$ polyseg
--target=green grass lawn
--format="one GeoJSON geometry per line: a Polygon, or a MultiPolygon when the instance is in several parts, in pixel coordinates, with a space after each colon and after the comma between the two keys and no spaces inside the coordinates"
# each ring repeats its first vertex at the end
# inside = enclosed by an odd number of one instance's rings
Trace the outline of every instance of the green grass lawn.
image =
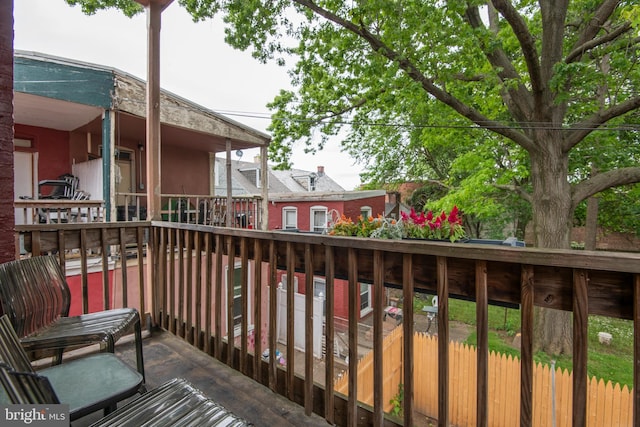
{"type": "MultiPolygon", "coordinates": [[[[630,387],[633,385],[633,322],[626,320],[615,319],[601,316],[589,316],[589,323],[588,360],[587,365],[588,375],[630,387]],[[612,334],[613,338],[611,345],[600,344],[598,338],[598,332],[607,332],[612,334]]],[[[489,306],[489,346],[490,350],[519,357],[520,351],[511,345],[515,335],[520,329],[520,310],[495,306],[489,306]]],[[[449,319],[475,326],[476,314],[475,303],[461,300],[449,299],[449,319]]],[[[555,356],[556,367],[572,370],[572,356],[555,356]]],[[[552,357],[542,352],[537,352],[534,356],[534,361],[550,364],[552,357]]],[[[475,330],[468,338],[466,342],[472,345],[476,345],[476,335],[475,330]]],[[[417,298],[414,304],[421,309],[423,305],[427,305],[427,300],[417,298]]]]}

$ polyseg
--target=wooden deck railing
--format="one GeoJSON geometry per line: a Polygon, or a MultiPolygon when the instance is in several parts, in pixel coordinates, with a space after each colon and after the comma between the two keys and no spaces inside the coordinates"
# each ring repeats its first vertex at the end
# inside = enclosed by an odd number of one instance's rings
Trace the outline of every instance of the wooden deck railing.
{"type": "MultiPolygon", "coordinates": [[[[260,204],[263,199],[259,196],[233,196],[231,206],[227,206],[227,197],[214,197],[205,195],[163,194],[161,198],[162,220],[180,223],[222,226],[226,226],[228,218],[232,228],[254,228],[259,229],[262,221],[260,204]]],[[[124,204],[118,208],[122,211],[118,215],[118,220],[133,221],[146,219],[146,194],[136,193],[119,193],[118,196],[122,199],[124,204]]]]}
{"type": "MultiPolygon", "coordinates": [[[[304,407],[307,413],[316,412],[337,425],[414,425],[412,357],[405,359],[403,419],[386,416],[382,408],[392,396],[382,396],[384,288],[400,288],[405,301],[411,301],[418,292],[438,295],[438,379],[438,426],[449,426],[449,298],[461,298],[476,301],[477,337],[477,425],[487,426],[488,390],[488,305],[495,302],[520,306],[522,328],[520,398],[520,425],[532,426],[534,307],[542,307],[573,312],[573,426],[586,426],[587,378],[587,317],[592,314],[634,320],[634,425],[639,425],[640,389],[640,254],[631,254],[537,249],[411,241],[391,241],[237,229],[159,222],[155,223],[59,225],[44,229],[22,228],[26,248],[36,254],[42,251],[77,248],[84,254],[91,244],[104,250],[113,244],[123,252],[129,244],[136,244],[140,253],[147,230],[152,278],[152,292],[139,296],[144,310],[150,311],[159,325],[304,407]],[[374,365],[373,408],[357,403],[357,375],[349,376],[348,398],[333,391],[335,358],[325,357],[324,387],[314,378],[313,331],[313,275],[326,278],[325,326],[326,354],[333,354],[336,283],[339,279],[348,282],[348,372],[357,372],[358,352],[359,283],[370,283],[373,290],[373,311],[372,346],[374,365]],[[304,273],[305,343],[301,358],[293,345],[295,329],[294,292],[286,292],[284,315],[287,327],[283,345],[277,341],[278,278],[281,271],[287,274],[285,289],[294,289],[294,272],[304,273]],[[283,367],[274,357],[263,358],[263,353],[271,357],[281,347],[287,360],[283,367]],[[225,286],[237,280],[239,286],[225,286]]],[[[414,315],[412,304],[403,305],[404,355],[413,354],[414,315]]]]}
{"type": "Polygon", "coordinates": [[[71,223],[102,222],[105,220],[104,209],[104,202],[101,200],[76,200],[54,199],[37,199],[35,200],[23,199],[13,201],[16,209],[16,223],[25,224],[52,223],[71,223]]]}

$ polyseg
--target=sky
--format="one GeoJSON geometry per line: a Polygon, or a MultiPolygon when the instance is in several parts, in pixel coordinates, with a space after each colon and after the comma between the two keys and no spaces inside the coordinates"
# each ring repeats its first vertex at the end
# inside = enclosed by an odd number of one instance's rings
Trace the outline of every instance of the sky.
{"type": "MultiPolygon", "coordinates": [[[[196,23],[175,0],[162,14],[160,72],[161,87],[207,108],[227,115],[232,119],[267,133],[269,111],[266,106],[282,89],[291,89],[290,81],[285,68],[272,64],[262,64],[246,52],[235,50],[224,43],[223,23],[219,19],[196,23]]],[[[92,16],[84,15],[79,7],[71,7],[63,0],[14,0],[14,49],[30,51],[112,67],[146,80],[147,29],[145,13],[129,19],[117,10],[100,11],[92,16]]],[[[347,154],[340,152],[338,140],[333,139],[323,151],[315,155],[305,154],[301,144],[295,147],[292,158],[293,168],[314,171],[319,166],[324,166],[327,174],[344,188],[350,191],[360,184],[359,173],[362,169],[347,154]]],[[[243,155],[243,160],[252,159],[256,153],[250,150],[243,155]]]]}

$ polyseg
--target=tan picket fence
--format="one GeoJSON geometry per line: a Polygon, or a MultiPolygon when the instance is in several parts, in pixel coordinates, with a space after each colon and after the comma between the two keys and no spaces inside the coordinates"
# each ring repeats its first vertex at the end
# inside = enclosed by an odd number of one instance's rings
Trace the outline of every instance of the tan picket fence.
{"type": "MultiPolygon", "coordinates": [[[[520,362],[518,358],[492,352],[489,357],[488,386],[489,401],[488,416],[488,425],[510,427],[519,424],[520,396],[520,362]]],[[[452,341],[449,348],[450,423],[457,426],[476,426],[476,348],[452,341]]],[[[565,370],[556,369],[553,377],[549,365],[534,364],[533,425],[543,427],[553,425],[552,381],[555,380],[555,427],[571,427],[572,391],[572,374],[565,370]]],[[[587,426],[632,426],[632,389],[592,378],[588,381],[587,426]]],[[[417,412],[436,419],[438,415],[437,372],[437,337],[416,333],[414,339],[413,365],[414,373],[414,407],[417,412]]],[[[402,327],[398,327],[385,338],[383,346],[383,366],[384,372],[383,399],[386,413],[394,409],[391,400],[397,395],[402,379],[403,353],[402,348],[403,334],[402,327]]],[[[358,401],[373,406],[373,352],[369,352],[359,361],[357,384],[358,401]]],[[[335,391],[344,394],[348,393],[348,372],[336,382],[335,391]]]]}

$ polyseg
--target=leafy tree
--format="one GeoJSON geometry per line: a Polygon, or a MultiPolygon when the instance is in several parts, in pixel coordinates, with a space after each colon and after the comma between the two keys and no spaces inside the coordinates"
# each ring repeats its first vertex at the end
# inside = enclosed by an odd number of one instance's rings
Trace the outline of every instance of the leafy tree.
{"type": "MultiPolygon", "coordinates": [[[[605,190],[640,181],[640,167],[619,165],[601,166],[597,174],[577,174],[574,166],[579,156],[593,148],[597,153],[612,152],[611,147],[623,138],[617,130],[640,105],[639,29],[640,7],[635,0],[425,0],[420,2],[379,0],[357,1],[313,0],[179,0],[196,20],[208,18],[219,12],[224,14],[227,42],[240,49],[250,49],[257,59],[284,61],[292,53],[298,61],[290,72],[295,91],[284,91],[270,104],[274,108],[272,158],[287,163],[293,142],[303,140],[311,151],[321,147],[327,139],[347,126],[351,133],[349,144],[366,143],[370,127],[400,127],[410,143],[415,135],[411,125],[468,127],[474,152],[486,151],[485,140],[495,147],[503,146],[522,151],[518,168],[526,168],[526,174],[504,184],[531,205],[536,247],[568,249],[574,211],[582,201],[605,190]],[[318,143],[312,139],[318,130],[323,135],[318,143]],[[451,117],[446,123],[436,122],[441,117],[451,117]]],[[[547,313],[539,317],[537,342],[552,353],[571,352],[569,313],[547,313]]],[[[68,0],[75,4],[112,5],[116,0],[68,0]]],[[[383,147],[390,152],[402,147],[399,139],[390,137],[383,147]]],[[[638,124],[627,129],[637,135],[638,124]]]]}

